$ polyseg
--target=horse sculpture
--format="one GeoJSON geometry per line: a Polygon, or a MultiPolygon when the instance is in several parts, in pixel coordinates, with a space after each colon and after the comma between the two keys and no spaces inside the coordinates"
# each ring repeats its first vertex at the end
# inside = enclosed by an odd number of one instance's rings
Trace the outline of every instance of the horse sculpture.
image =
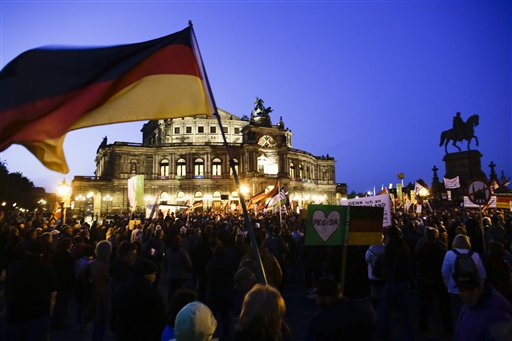
{"type": "Polygon", "coordinates": [[[474,127],[479,124],[479,115],[476,114],[469,117],[467,121],[465,121],[461,128],[459,132],[454,129],[450,129],[442,132],[441,137],[440,146],[444,145],[446,154],[448,154],[447,147],[449,141],[452,141],[452,145],[456,147],[460,153],[461,149],[457,144],[458,141],[468,140],[467,149],[470,150],[470,141],[474,138],[477,146],[479,145],[478,138],[474,134],[474,127]]]}

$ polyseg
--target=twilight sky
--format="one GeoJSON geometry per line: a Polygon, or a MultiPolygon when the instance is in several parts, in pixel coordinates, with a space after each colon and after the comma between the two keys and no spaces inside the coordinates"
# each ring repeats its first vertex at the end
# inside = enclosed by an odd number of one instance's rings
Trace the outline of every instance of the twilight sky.
{"type": "MultiPolygon", "coordinates": [[[[489,173],[488,163],[495,161],[497,173],[512,174],[512,1],[500,1],[197,1],[190,2],[158,1],[2,1],[0,5],[0,68],[24,51],[44,45],[99,46],[133,43],[160,37],[183,29],[192,20],[216,101],[219,107],[238,116],[249,115],[256,95],[275,110],[271,115],[274,125],[282,115],[286,127],[294,132],[293,147],[318,155],[328,154],[336,158],[336,181],[347,183],[349,191],[365,191],[398,182],[397,173],[404,172],[406,184],[422,177],[430,185],[433,165],[440,167],[439,176],[444,176],[444,148],[439,146],[441,132],[452,127],[452,117],[460,110],[464,120],[475,113],[480,115],[480,125],[474,130],[480,141],[483,172],[489,173]]],[[[69,183],[75,175],[94,175],[96,149],[106,134],[108,141],[142,142],[142,121],[77,130],[67,134],[64,147],[71,173],[64,175],[48,170],[22,146],[14,145],[0,153],[10,172],[19,171],[39,186],[53,192],[64,176],[69,183]]]]}

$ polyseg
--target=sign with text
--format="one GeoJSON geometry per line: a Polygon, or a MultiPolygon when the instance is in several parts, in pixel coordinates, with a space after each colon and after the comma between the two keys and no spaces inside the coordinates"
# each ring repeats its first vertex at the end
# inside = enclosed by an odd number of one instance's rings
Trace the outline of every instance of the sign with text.
{"type": "Polygon", "coordinates": [[[346,241],[348,225],[348,206],[326,205],[316,205],[312,204],[308,206],[305,236],[305,245],[343,245],[346,241]]]}
{"type": "MultiPolygon", "coordinates": [[[[465,208],[478,208],[483,205],[478,205],[473,203],[468,196],[464,196],[464,204],[463,204],[465,208]]],[[[496,196],[491,196],[490,199],[487,204],[486,207],[491,208],[497,208],[497,205],[496,196]]]]}
{"type": "Polygon", "coordinates": [[[361,206],[382,207],[383,209],[383,227],[391,226],[392,223],[391,218],[391,205],[390,198],[388,194],[381,195],[373,196],[344,200],[340,201],[340,205],[357,206],[361,206]]]}

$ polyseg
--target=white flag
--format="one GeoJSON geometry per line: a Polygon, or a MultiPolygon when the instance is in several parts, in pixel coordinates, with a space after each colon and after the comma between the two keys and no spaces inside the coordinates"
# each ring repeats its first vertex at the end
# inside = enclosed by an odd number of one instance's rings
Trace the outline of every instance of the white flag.
{"type": "Polygon", "coordinates": [[[454,177],[453,179],[443,178],[445,187],[447,189],[451,189],[460,188],[459,176],[454,177]]]}
{"type": "Polygon", "coordinates": [[[420,183],[416,182],[415,183],[414,193],[417,195],[419,195],[421,191],[423,193],[421,194],[422,196],[424,191],[425,193],[425,190],[428,194],[428,189],[421,185],[420,183]],[[422,191],[423,189],[423,192],[422,191]]]}

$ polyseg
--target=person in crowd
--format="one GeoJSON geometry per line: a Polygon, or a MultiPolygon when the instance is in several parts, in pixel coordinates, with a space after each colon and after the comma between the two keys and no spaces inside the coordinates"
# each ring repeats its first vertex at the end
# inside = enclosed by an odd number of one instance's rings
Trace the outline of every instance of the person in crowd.
{"type": "Polygon", "coordinates": [[[95,252],[96,257],[90,266],[90,280],[92,287],[90,307],[91,311],[91,318],[94,323],[92,338],[93,341],[101,341],[104,339],[107,329],[108,320],[110,312],[110,306],[109,271],[109,265],[112,249],[111,242],[104,240],[97,243],[95,252]]]}
{"type": "Polygon", "coordinates": [[[156,278],[157,269],[153,262],[143,259],[135,266],[132,278],[115,292],[112,308],[112,313],[113,319],[112,323],[115,334],[118,341],[129,340],[139,340],[156,341],[160,340],[162,330],[166,324],[167,316],[165,309],[165,304],[162,296],[158,290],[153,287],[153,283],[156,278]]]}
{"type": "Polygon", "coordinates": [[[398,227],[394,225],[386,229],[386,242],[384,256],[384,271],[385,285],[382,303],[379,308],[378,337],[385,340],[390,338],[391,326],[391,312],[392,306],[398,304],[400,308],[401,317],[400,321],[403,333],[403,339],[408,340],[413,340],[414,336],[411,315],[411,310],[409,304],[409,291],[411,276],[411,268],[412,268],[410,251],[408,246],[404,240],[401,231],[398,227]]]}
{"type": "Polygon", "coordinates": [[[157,275],[156,279],[153,284],[155,288],[159,288],[158,287],[160,280],[162,269],[162,265],[164,256],[165,246],[163,239],[163,231],[159,224],[155,230],[150,236],[148,241],[143,244],[142,251],[142,256],[147,259],[153,262],[157,268],[157,275]]]}
{"type": "Polygon", "coordinates": [[[377,309],[378,303],[382,300],[382,296],[384,287],[383,258],[384,260],[384,243],[378,244],[370,245],[368,249],[365,254],[365,260],[368,265],[368,276],[370,287],[370,297],[373,307],[377,309]]]}
{"type": "Polygon", "coordinates": [[[505,299],[501,294],[492,287],[483,285],[480,277],[475,273],[459,273],[455,278],[455,284],[458,289],[461,300],[464,304],[458,317],[455,329],[455,341],[474,341],[489,340],[504,341],[511,340],[512,332],[512,304],[505,299]]]}
{"type": "Polygon", "coordinates": [[[213,313],[219,323],[218,335],[222,336],[230,334],[231,324],[231,318],[230,313],[233,306],[233,282],[234,270],[229,258],[226,254],[224,246],[220,243],[216,243],[213,249],[213,257],[207,265],[207,290],[206,303],[213,313]]]}
{"type": "MultiPolygon", "coordinates": [[[[441,269],[442,273],[443,281],[450,295],[450,299],[452,318],[456,320],[458,316],[462,303],[460,299],[459,292],[453,276],[454,275],[457,256],[456,252],[467,254],[471,252],[471,243],[469,237],[466,235],[457,235],[454,239],[452,245],[452,250],[446,252],[441,269]]],[[[485,268],[478,253],[476,252],[472,252],[471,257],[478,271],[481,283],[484,283],[486,276],[485,268]]]]}
{"type": "Polygon", "coordinates": [[[52,321],[52,328],[59,330],[65,329],[69,329],[70,325],[68,319],[68,310],[69,304],[75,285],[75,273],[74,269],[75,265],[75,261],[71,255],[72,243],[69,238],[64,238],[59,242],[57,251],[53,257],[51,263],[54,268],[57,275],[58,283],[58,289],[54,314],[52,321]]]}
{"type": "Polygon", "coordinates": [[[94,247],[91,245],[87,245],[83,251],[83,256],[75,262],[75,287],[74,291],[75,295],[75,299],[77,306],[76,318],[80,326],[80,330],[84,331],[89,319],[89,306],[91,299],[92,284],[90,278],[90,265],[94,259],[94,247]]]}
{"type": "Polygon", "coordinates": [[[232,336],[232,341],[237,341],[241,340],[246,341],[256,340],[265,341],[271,341],[292,340],[291,332],[288,326],[284,321],[286,309],[285,302],[278,290],[269,285],[256,284],[247,294],[244,299],[241,312],[239,318],[239,322],[232,336]]]}
{"type": "Polygon", "coordinates": [[[188,253],[181,245],[181,237],[177,234],[173,239],[170,247],[166,251],[164,258],[164,267],[165,267],[168,279],[168,303],[170,306],[170,301],[175,291],[183,287],[192,270],[192,263],[188,253]]]}
{"type": "Polygon", "coordinates": [[[118,251],[117,249],[118,254],[115,260],[110,264],[109,273],[109,281],[111,297],[115,294],[117,290],[131,278],[133,268],[137,256],[137,252],[134,245],[128,241],[123,241],[119,244],[118,251]]]}
{"type": "Polygon", "coordinates": [[[170,305],[168,311],[168,321],[162,332],[161,341],[168,341],[176,337],[174,332],[175,320],[178,313],[183,307],[189,303],[197,301],[198,296],[196,291],[189,289],[186,288],[182,289],[178,289],[174,294],[170,301],[170,305]]]}
{"type": "Polygon", "coordinates": [[[180,310],[176,316],[174,328],[175,338],[171,341],[203,341],[218,340],[213,336],[217,327],[217,322],[208,306],[198,301],[194,301],[186,305],[180,310]]]}
{"type": "Polygon", "coordinates": [[[376,328],[375,315],[370,302],[365,299],[351,299],[345,298],[339,288],[338,281],[328,277],[323,277],[317,281],[316,290],[317,300],[320,310],[311,320],[308,327],[307,340],[314,341],[335,341],[352,340],[369,341],[373,339],[373,334],[376,328]]]}
{"type": "MultiPolygon", "coordinates": [[[[259,246],[259,250],[260,254],[261,262],[263,266],[268,284],[276,288],[280,289],[283,279],[283,274],[280,266],[277,260],[263,245],[263,238],[262,234],[258,232],[255,235],[256,242],[259,246]]],[[[251,266],[256,272],[259,266],[260,266],[258,261],[253,253],[249,252],[250,253],[241,258],[239,270],[242,264],[247,264],[247,262],[251,262],[254,264],[251,266]]]]}
{"type": "Polygon", "coordinates": [[[453,334],[453,322],[449,302],[449,297],[441,275],[441,269],[446,251],[438,242],[438,229],[431,227],[427,227],[425,231],[426,242],[417,248],[415,252],[415,258],[418,280],[419,302],[419,327],[422,332],[427,332],[430,318],[432,314],[433,302],[436,298],[439,305],[444,329],[446,333],[453,334]]]}
{"type": "Polygon", "coordinates": [[[493,286],[498,291],[508,300],[512,303],[511,265],[505,260],[505,251],[502,243],[492,241],[488,246],[488,254],[485,259],[484,263],[487,274],[486,284],[493,286]]]}
{"type": "Polygon", "coordinates": [[[5,295],[7,310],[6,316],[7,324],[7,339],[14,341],[23,340],[44,341],[48,340],[50,325],[50,318],[52,314],[56,299],[58,283],[56,274],[51,265],[42,261],[42,256],[44,251],[44,247],[41,241],[35,239],[27,243],[25,249],[26,255],[24,259],[11,264],[7,272],[6,280],[5,295]]]}

